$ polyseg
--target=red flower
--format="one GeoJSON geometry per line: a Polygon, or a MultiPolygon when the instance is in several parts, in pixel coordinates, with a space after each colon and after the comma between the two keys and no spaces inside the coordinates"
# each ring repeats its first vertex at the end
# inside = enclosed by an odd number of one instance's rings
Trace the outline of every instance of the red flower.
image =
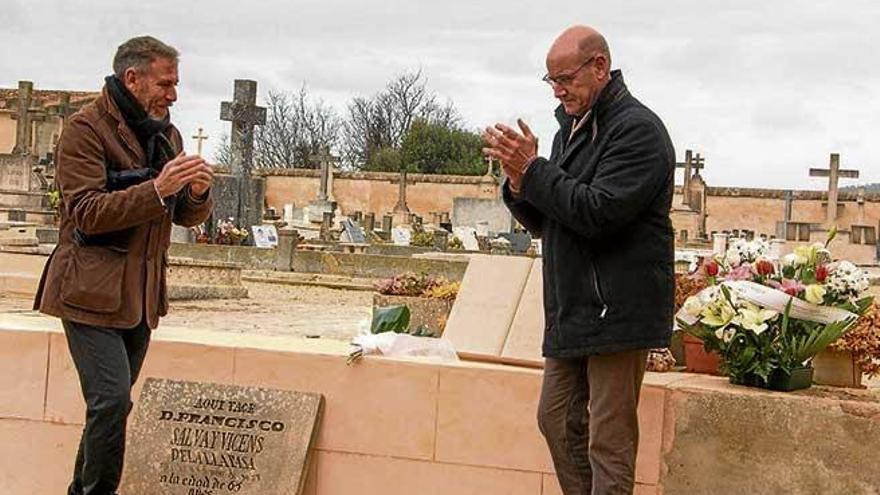
{"type": "Polygon", "coordinates": [[[713,260],[709,260],[704,265],[707,276],[712,277],[717,276],[720,270],[719,266],[717,262],[713,260]]]}
{"type": "Polygon", "coordinates": [[[826,280],[829,274],[829,271],[826,265],[819,265],[816,270],[816,274],[815,275],[817,282],[822,283],[826,280]]]}
{"type": "Polygon", "coordinates": [[[771,275],[775,273],[775,268],[773,264],[769,261],[765,260],[758,260],[755,265],[755,269],[758,274],[762,276],[766,276],[771,275]]]}

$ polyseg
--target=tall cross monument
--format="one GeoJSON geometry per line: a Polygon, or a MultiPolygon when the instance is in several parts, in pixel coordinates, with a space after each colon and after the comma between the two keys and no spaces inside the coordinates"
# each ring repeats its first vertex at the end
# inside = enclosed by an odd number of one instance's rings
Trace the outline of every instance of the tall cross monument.
{"type": "Polygon", "coordinates": [[[256,106],[257,82],[250,80],[235,80],[233,101],[229,102],[221,102],[220,120],[231,122],[230,147],[231,167],[237,191],[237,214],[235,220],[238,225],[247,229],[262,222],[262,199],[261,188],[264,183],[262,178],[255,180],[251,174],[253,168],[254,126],[266,124],[266,107],[256,106]]]}
{"type": "Polygon", "coordinates": [[[836,225],[838,206],[838,183],[840,178],[859,178],[859,170],[848,170],[840,169],[840,158],[838,153],[831,153],[829,168],[825,169],[817,168],[810,168],[810,177],[829,177],[828,192],[828,199],[826,213],[826,226],[830,228],[836,225]]]}

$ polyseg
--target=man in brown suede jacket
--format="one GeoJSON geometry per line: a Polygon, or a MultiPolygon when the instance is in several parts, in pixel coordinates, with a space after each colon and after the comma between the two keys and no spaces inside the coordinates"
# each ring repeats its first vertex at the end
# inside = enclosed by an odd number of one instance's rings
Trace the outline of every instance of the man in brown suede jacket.
{"type": "Polygon", "coordinates": [[[181,134],[171,123],[169,109],[177,99],[178,51],[154,38],[143,35],[121,44],[112,62],[114,74],[108,77],[101,97],[70,118],[58,143],[56,182],[62,196],[59,244],[46,266],[34,304],[41,312],[61,318],[88,410],[69,494],[103,495],[115,493],[122,473],[127,415],[132,407],[130,395],[147,351],[151,332],[167,312],[166,267],[172,222],[186,227],[203,223],[212,210],[210,188],[214,177],[210,167],[200,156],[184,155],[181,134]]]}

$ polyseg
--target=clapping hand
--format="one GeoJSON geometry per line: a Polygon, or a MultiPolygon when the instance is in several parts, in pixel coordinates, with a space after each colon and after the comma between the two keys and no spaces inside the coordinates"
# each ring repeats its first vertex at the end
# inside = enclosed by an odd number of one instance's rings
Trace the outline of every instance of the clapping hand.
{"type": "Polygon", "coordinates": [[[517,119],[517,123],[522,133],[521,134],[509,126],[499,123],[492,127],[487,127],[483,135],[487,147],[483,148],[483,153],[487,156],[497,159],[502,164],[502,168],[509,178],[511,187],[515,191],[519,190],[522,178],[527,168],[537,156],[538,143],[536,138],[527,125],[522,119],[517,119]]]}

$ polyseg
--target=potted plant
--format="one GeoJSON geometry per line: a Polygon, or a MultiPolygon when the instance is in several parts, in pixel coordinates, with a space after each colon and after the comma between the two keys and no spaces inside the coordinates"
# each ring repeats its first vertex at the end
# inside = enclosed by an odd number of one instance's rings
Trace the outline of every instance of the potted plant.
{"type": "Polygon", "coordinates": [[[374,312],[380,308],[399,305],[406,305],[411,313],[412,324],[417,327],[425,327],[438,336],[442,334],[447,319],[460,287],[460,282],[450,282],[441,277],[433,277],[423,273],[419,274],[408,272],[378,282],[375,286],[377,294],[374,295],[374,312]]]}
{"type": "MultiPolygon", "coordinates": [[[[672,352],[682,352],[686,371],[696,373],[719,374],[720,357],[715,351],[708,351],[704,348],[703,341],[692,335],[685,333],[681,338],[680,342],[681,350],[672,352]]],[[[718,266],[714,261],[710,260],[701,264],[697,270],[689,274],[679,273],[675,274],[675,312],[679,311],[687,299],[695,295],[707,287],[707,274],[717,275],[718,266]]],[[[673,340],[674,347],[677,341],[673,340]]]]}
{"type": "Polygon", "coordinates": [[[880,303],[875,302],[858,320],[850,331],[824,351],[817,356],[814,362],[816,370],[816,382],[821,384],[855,388],[861,388],[863,376],[873,377],[880,376],[880,303]]]}
{"type": "Polygon", "coordinates": [[[677,316],[678,323],[686,332],[703,340],[706,349],[718,352],[721,358],[721,371],[735,384],[787,391],[809,387],[812,382],[812,360],[821,351],[844,335],[873,302],[872,297],[864,297],[869,285],[866,274],[848,261],[833,261],[828,247],[834,236],[833,230],[826,243],[797,247],[793,253],[777,260],[768,257],[769,247],[765,241],[735,240],[725,254],[714,259],[720,268],[716,276],[707,276],[708,287],[687,299],[677,316]]]}

